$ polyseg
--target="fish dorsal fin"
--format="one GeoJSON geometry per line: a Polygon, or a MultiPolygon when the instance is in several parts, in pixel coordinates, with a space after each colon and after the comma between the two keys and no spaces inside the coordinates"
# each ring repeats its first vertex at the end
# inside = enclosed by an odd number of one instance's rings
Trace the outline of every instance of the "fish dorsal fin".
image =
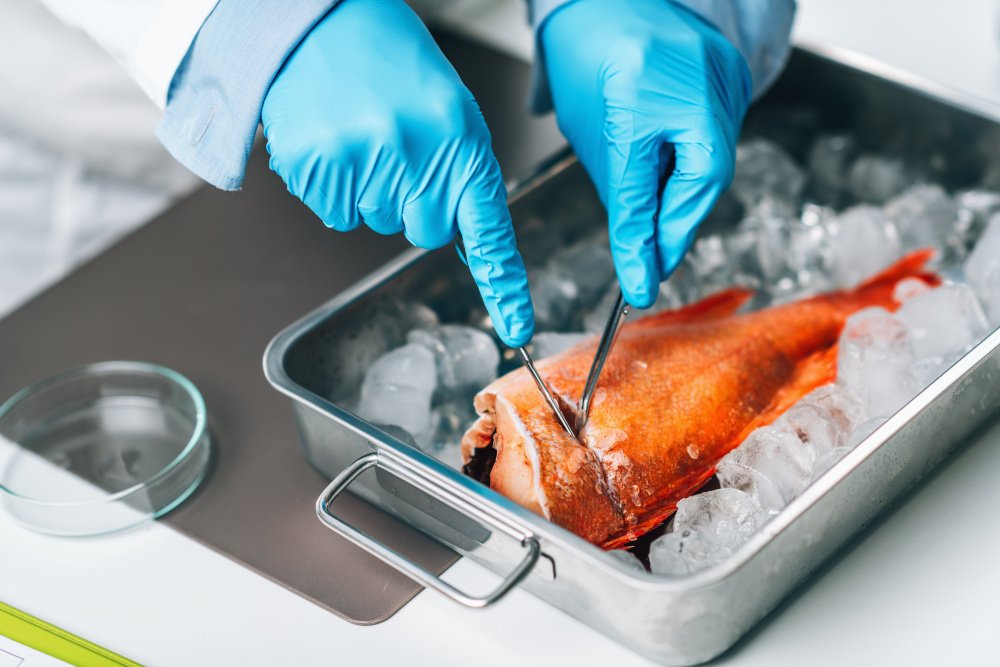
{"type": "Polygon", "coordinates": [[[631,328],[653,325],[657,326],[665,324],[714,320],[723,318],[733,314],[753,295],[753,291],[745,288],[734,287],[720,291],[694,303],[676,309],[666,310],[638,319],[631,328]]]}

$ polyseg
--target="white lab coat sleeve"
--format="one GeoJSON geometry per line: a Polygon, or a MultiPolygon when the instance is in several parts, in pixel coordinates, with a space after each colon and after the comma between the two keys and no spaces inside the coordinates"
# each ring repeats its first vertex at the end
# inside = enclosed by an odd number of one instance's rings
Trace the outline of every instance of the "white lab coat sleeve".
{"type": "Polygon", "coordinates": [[[160,108],[165,107],[172,78],[205,20],[217,4],[217,0],[40,0],[61,20],[85,31],[107,51],[128,73],[160,108]]]}

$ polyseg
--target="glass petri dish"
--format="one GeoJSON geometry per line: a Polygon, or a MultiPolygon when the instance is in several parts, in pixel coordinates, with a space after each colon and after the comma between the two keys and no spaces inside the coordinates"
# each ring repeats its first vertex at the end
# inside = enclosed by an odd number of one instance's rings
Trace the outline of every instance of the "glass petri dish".
{"type": "Polygon", "coordinates": [[[91,364],[60,373],[21,390],[0,406],[0,499],[17,521],[39,532],[68,536],[96,535],[124,529],[163,515],[184,501],[198,486],[208,470],[210,449],[204,401],[196,387],[182,375],[164,367],[144,362],[114,361],[91,364]]]}

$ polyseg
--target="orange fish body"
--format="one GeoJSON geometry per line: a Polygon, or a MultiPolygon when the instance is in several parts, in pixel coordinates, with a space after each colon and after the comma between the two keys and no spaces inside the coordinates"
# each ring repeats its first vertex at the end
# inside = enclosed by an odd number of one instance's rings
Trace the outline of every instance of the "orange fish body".
{"type": "MultiPolygon", "coordinates": [[[[855,289],[832,293],[747,314],[734,314],[751,293],[733,288],[679,310],[662,312],[624,325],[603,370],[585,428],[576,440],[561,429],[527,372],[520,368],[498,379],[475,396],[475,407],[480,416],[463,437],[462,448],[467,472],[487,478],[491,488],[603,548],[617,548],[661,524],[673,512],[678,501],[692,494],[714,474],[716,463],[755,428],[770,423],[807,392],[836,378],[836,342],[848,315],[873,304],[895,310],[893,287],[902,278],[917,276],[934,285],[938,279],[922,270],[931,253],[916,252],[855,289]],[[495,451],[492,467],[476,464],[495,451]]],[[[561,402],[572,407],[579,400],[597,344],[596,338],[538,363],[539,371],[561,402]]]]}

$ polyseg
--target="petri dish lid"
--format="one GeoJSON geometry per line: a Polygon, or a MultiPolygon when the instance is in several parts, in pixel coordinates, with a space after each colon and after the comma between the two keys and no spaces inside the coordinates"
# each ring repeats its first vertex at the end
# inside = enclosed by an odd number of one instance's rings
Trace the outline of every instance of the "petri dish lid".
{"type": "Polygon", "coordinates": [[[203,481],[211,458],[204,400],[195,386],[181,374],[159,365],[133,361],[111,361],[91,364],[60,373],[21,390],[0,406],[0,500],[13,517],[25,526],[44,533],[69,536],[96,535],[124,529],[162,515],[183,502],[203,481]]]}

